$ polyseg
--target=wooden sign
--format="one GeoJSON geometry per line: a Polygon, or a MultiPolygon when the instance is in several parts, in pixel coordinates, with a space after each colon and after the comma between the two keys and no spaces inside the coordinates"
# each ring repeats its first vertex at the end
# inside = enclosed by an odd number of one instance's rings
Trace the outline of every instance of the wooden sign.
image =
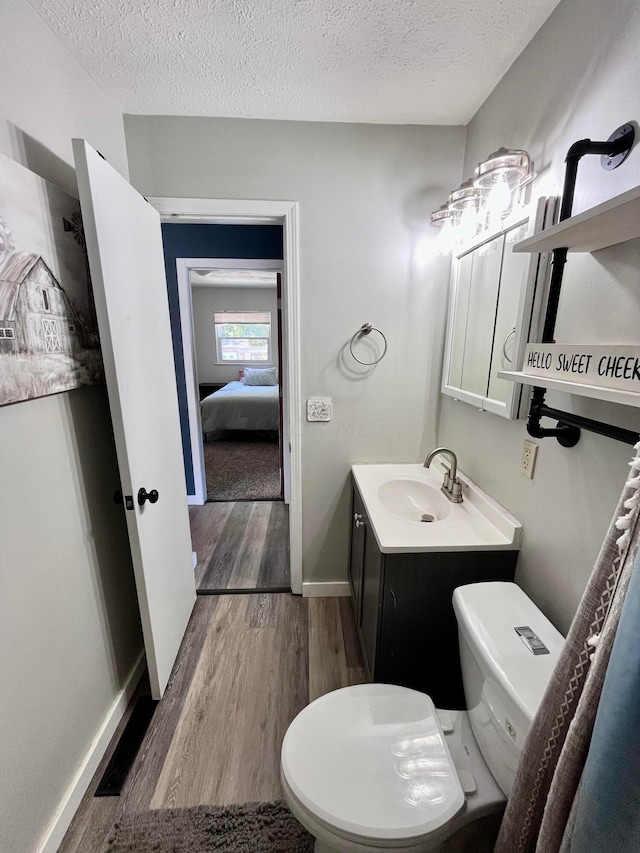
{"type": "Polygon", "coordinates": [[[532,343],[527,345],[522,370],[526,374],[545,377],[574,383],[631,391],[640,392],[640,346],[608,345],[584,345],[538,344],[532,343]]]}

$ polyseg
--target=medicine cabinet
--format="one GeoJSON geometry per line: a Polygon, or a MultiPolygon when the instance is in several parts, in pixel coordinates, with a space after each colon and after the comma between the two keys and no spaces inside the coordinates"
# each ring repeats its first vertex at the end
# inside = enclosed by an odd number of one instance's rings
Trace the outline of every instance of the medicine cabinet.
{"type": "Polygon", "coordinates": [[[540,198],[534,211],[525,210],[507,220],[500,229],[464,248],[453,260],[442,387],[442,393],[486,411],[510,419],[518,419],[523,386],[498,377],[498,372],[511,370],[513,366],[521,364],[524,350],[533,330],[535,336],[548,268],[549,254],[522,255],[511,251],[516,243],[541,230],[554,221],[557,198],[540,198]]]}

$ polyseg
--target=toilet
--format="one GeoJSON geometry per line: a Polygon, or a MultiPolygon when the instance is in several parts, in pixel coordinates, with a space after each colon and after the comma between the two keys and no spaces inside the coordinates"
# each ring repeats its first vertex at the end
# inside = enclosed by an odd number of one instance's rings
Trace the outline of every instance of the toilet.
{"type": "MultiPolygon", "coordinates": [[[[281,752],[281,781],[289,808],[302,825],[315,837],[315,853],[376,853],[381,850],[400,850],[410,853],[474,851],[479,847],[465,845],[469,830],[493,816],[498,821],[512,787],[520,752],[565,640],[520,588],[513,583],[489,582],[457,587],[452,600],[458,624],[460,655],[467,711],[436,710],[428,694],[388,684],[361,684],[337,690],[314,701],[299,713],[287,730],[281,752]]],[[[426,667],[437,649],[425,649],[424,658],[426,667]]]]}

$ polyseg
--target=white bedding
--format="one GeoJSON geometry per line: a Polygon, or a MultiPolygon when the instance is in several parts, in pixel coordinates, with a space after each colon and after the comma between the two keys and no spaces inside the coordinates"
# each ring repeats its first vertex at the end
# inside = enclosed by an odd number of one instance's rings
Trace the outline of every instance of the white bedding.
{"type": "Polygon", "coordinates": [[[245,386],[242,382],[232,381],[200,402],[202,426],[203,434],[219,430],[259,430],[264,431],[279,429],[278,385],[264,386],[245,386]]]}

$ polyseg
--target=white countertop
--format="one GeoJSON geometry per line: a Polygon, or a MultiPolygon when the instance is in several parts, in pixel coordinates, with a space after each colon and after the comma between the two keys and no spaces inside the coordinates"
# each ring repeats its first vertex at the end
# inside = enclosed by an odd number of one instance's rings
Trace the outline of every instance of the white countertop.
{"type": "Polygon", "coordinates": [[[421,522],[418,513],[415,520],[409,520],[390,510],[380,498],[380,489],[385,483],[401,481],[424,483],[439,490],[443,480],[442,468],[436,458],[429,469],[418,463],[354,464],[351,470],[363,500],[369,522],[381,553],[399,553],[441,551],[519,550],[522,538],[522,526],[516,518],[459,471],[460,479],[466,484],[463,490],[463,502],[459,504],[448,502],[446,507],[447,515],[441,520],[428,523],[421,522]]]}

